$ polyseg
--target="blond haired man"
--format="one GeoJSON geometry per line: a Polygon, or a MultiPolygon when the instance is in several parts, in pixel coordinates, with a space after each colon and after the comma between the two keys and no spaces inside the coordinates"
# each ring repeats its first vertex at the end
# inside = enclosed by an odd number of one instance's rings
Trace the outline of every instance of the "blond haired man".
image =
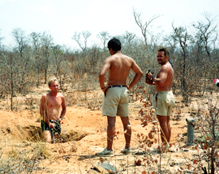
{"type": "Polygon", "coordinates": [[[66,112],[66,106],[64,96],[60,93],[59,92],[59,84],[56,78],[53,78],[49,80],[48,85],[51,91],[49,93],[45,94],[41,97],[40,109],[40,113],[43,119],[42,122],[42,131],[43,131],[47,142],[50,143],[52,142],[52,135],[51,130],[57,125],[53,122],[56,121],[57,121],[60,123],[62,119],[63,119],[66,112]],[[60,112],[60,108],[62,107],[61,114],[60,112]]]}

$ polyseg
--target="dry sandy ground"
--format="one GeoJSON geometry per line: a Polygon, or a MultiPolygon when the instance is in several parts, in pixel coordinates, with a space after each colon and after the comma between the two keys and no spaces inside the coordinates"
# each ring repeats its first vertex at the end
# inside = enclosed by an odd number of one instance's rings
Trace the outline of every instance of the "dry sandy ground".
{"type": "MultiPolygon", "coordinates": [[[[57,137],[55,144],[47,144],[36,140],[33,135],[39,134],[41,137],[41,131],[40,126],[38,109],[31,111],[27,110],[23,110],[15,112],[4,110],[0,110],[0,133],[1,153],[3,153],[1,159],[7,158],[9,152],[14,150],[22,152],[24,150],[40,144],[44,144],[45,149],[49,154],[47,158],[43,158],[39,160],[37,165],[38,169],[32,173],[108,173],[106,169],[100,165],[108,162],[114,166],[119,172],[117,173],[142,173],[142,172],[150,169],[151,172],[158,170],[158,165],[161,157],[163,172],[172,171],[172,173],[178,173],[176,171],[180,171],[180,165],[191,159],[191,165],[193,162],[194,153],[198,153],[193,146],[186,146],[185,143],[179,143],[177,141],[179,134],[187,132],[187,124],[185,119],[191,117],[188,112],[188,108],[182,108],[181,120],[171,120],[172,132],[171,143],[176,143],[178,144],[173,147],[171,152],[160,154],[147,155],[141,147],[139,140],[139,134],[147,136],[153,125],[151,124],[145,127],[141,127],[141,120],[138,119],[138,113],[143,104],[138,101],[138,102],[130,104],[130,121],[132,128],[132,138],[131,143],[132,153],[125,155],[120,153],[120,149],[124,148],[125,143],[122,124],[120,118],[117,116],[116,125],[117,138],[114,141],[113,147],[114,153],[114,157],[107,157],[99,158],[94,154],[101,151],[106,147],[106,132],[107,122],[106,117],[102,117],[101,110],[95,111],[77,106],[67,107],[67,112],[65,118],[62,123],[62,131],[61,135],[57,137]],[[147,160],[151,155],[153,163],[146,165],[147,160]],[[135,161],[139,160],[142,161],[141,165],[135,165],[135,161]]],[[[151,149],[157,147],[158,142],[152,145],[151,149]]]]}

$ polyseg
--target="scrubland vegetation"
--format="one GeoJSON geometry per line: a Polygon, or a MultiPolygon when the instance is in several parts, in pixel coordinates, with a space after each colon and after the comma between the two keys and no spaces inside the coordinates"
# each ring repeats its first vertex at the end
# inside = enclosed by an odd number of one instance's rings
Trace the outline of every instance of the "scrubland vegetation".
{"type": "MultiPolygon", "coordinates": [[[[142,20],[140,12],[132,11],[135,21],[142,33],[142,37],[137,37],[135,33],[131,33],[127,31],[122,35],[116,36],[112,36],[106,31],[101,31],[96,38],[101,40],[102,45],[94,45],[88,48],[87,44],[92,33],[88,31],[77,32],[73,33],[72,39],[77,42],[80,48],[79,50],[70,50],[64,46],[53,43],[53,37],[47,32],[38,33],[34,32],[27,34],[22,28],[15,28],[12,32],[16,45],[15,47],[3,46],[4,37],[0,39],[0,110],[10,110],[16,112],[23,109],[32,111],[39,108],[39,98],[41,95],[40,87],[47,82],[49,78],[54,76],[58,78],[60,86],[60,91],[64,94],[68,108],[75,105],[88,108],[92,110],[101,110],[102,97],[99,86],[98,76],[104,60],[109,54],[106,44],[111,37],[115,37],[119,38],[122,44],[122,52],[134,59],[145,74],[150,69],[156,73],[160,68],[156,61],[156,55],[158,47],[168,47],[174,67],[175,74],[172,89],[176,97],[180,96],[180,102],[175,105],[175,115],[171,118],[176,121],[182,119],[183,106],[189,108],[191,116],[195,119],[195,131],[199,133],[199,136],[195,138],[194,153],[193,157],[187,158],[183,163],[171,162],[171,156],[167,158],[166,163],[179,166],[172,171],[162,163],[166,152],[155,154],[151,151],[150,147],[159,141],[160,130],[150,105],[155,90],[153,86],[149,86],[144,83],[144,76],[137,85],[130,90],[130,103],[137,101],[141,101],[138,118],[140,120],[147,118],[148,124],[152,125],[148,134],[140,133],[137,136],[140,149],[143,149],[142,156],[138,156],[138,152],[133,153],[133,164],[135,169],[124,168],[124,166],[128,166],[129,162],[123,164],[123,172],[126,173],[130,170],[134,173],[207,173],[211,174],[219,172],[219,153],[218,149],[219,143],[219,127],[218,98],[217,94],[219,89],[213,85],[213,79],[219,78],[219,61],[218,28],[212,16],[205,14],[202,19],[188,26],[178,26],[172,25],[172,32],[164,36],[162,33],[153,36],[153,31],[149,26],[160,16],[155,16],[147,21],[142,20]],[[194,109],[191,104],[195,97],[197,99],[198,107],[194,109]],[[139,166],[143,168],[136,168],[139,166]]],[[[39,139],[35,138],[36,144],[30,146],[22,151],[17,151],[16,147],[5,156],[1,147],[0,156],[0,173],[37,173],[39,161],[49,157],[49,153],[44,144],[39,139]],[[28,155],[30,151],[32,155],[28,155]]],[[[172,146],[180,149],[180,142],[186,142],[186,134],[179,134],[178,139],[178,143],[173,144],[172,146]]],[[[133,79],[133,72],[131,72],[127,84],[133,79]]],[[[85,172],[81,169],[78,173],[89,173],[89,171],[85,172]]],[[[77,173],[75,170],[68,173],[77,173]]],[[[95,170],[90,170],[90,173],[95,172],[95,170]]],[[[72,152],[77,151],[73,147],[72,152]]],[[[109,173],[114,171],[107,170],[109,173]]]]}

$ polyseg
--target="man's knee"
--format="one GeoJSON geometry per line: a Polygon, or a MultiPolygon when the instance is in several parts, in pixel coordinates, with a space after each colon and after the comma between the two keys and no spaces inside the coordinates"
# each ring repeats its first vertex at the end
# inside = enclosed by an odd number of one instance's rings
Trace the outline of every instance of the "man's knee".
{"type": "Polygon", "coordinates": [[[169,116],[163,116],[157,115],[158,121],[161,123],[165,123],[165,124],[169,122],[169,116]]]}
{"type": "Polygon", "coordinates": [[[48,143],[52,143],[52,140],[51,139],[47,139],[46,142],[48,143]]]}
{"type": "Polygon", "coordinates": [[[51,143],[52,141],[52,139],[50,131],[44,131],[44,135],[47,143],[51,143]]]}
{"type": "Polygon", "coordinates": [[[113,129],[115,127],[115,123],[108,123],[108,129],[113,129]]]}
{"type": "Polygon", "coordinates": [[[115,117],[109,117],[108,115],[108,128],[112,128],[115,127],[115,117]]]}
{"type": "Polygon", "coordinates": [[[131,126],[130,123],[122,125],[124,126],[124,130],[130,131],[131,130],[131,126]]]}

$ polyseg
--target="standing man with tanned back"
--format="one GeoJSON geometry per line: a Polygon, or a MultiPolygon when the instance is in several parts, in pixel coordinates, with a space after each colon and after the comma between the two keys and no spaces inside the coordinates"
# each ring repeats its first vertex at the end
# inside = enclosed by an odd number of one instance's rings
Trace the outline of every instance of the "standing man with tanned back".
{"type": "Polygon", "coordinates": [[[107,116],[108,125],[107,130],[107,148],[103,149],[105,150],[96,154],[96,155],[101,156],[112,156],[113,152],[112,147],[114,134],[115,132],[115,127],[116,115],[120,116],[123,124],[124,130],[124,134],[126,142],[125,148],[120,152],[127,153],[130,151],[131,131],[131,127],[129,121],[128,105],[129,99],[128,91],[132,87],[139,81],[143,74],[139,67],[133,59],[121,53],[121,44],[119,40],[113,37],[108,43],[108,48],[111,56],[105,59],[104,64],[99,75],[100,86],[104,94],[103,104],[102,108],[102,112],[103,116],[107,116]],[[135,76],[131,83],[127,86],[126,83],[127,77],[131,69],[135,72],[135,76]],[[107,71],[109,71],[108,80],[107,86],[104,86],[105,75],[107,71]]]}
{"type": "Polygon", "coordinates": [[[150,73],[148,74],[148,78],[152,80],[152,83],[149,81],[146,82],[147,84],[156,86],[156,94],[154,95],[152,105],[154,106],[155,110],[155,114],[156,114],[160,124],[161,130],[162,128],[161,133],[162,145],[167,145],[170,141],[171,136],[170,117],[172,113],[172,109],[175,103],[174,95],[173,94],[171,90],[171,86],[173,81],[174,72],[173,67],[169,59],[169,52],[166,48],[162,48],[158,50],[157,56],[157,60],[158,62],[161,66],[161,68],[156,78],[150,73]]]}
{"type": "Polygon", "coordinates": [[[61,122],[62,118],[63,119],[66,112],[66,106],[64,96],[60,93],[59,92],[59,86],[58,82],[56,78],[53,78],[49,80],[48,85],[51,91],[48,93],[43,95],[41,99],[40,108],[40,113],[43,119],[42,130],[43,131],[47,142],[50,143],[52,142],[52,138],[51,129],[55,127],[57,125],[54,123],[52,123],[52,121],[56,121],[61,122]],[[62,107],[61,114],[60,112],[59,114],[61,106],[62,107]]]}

